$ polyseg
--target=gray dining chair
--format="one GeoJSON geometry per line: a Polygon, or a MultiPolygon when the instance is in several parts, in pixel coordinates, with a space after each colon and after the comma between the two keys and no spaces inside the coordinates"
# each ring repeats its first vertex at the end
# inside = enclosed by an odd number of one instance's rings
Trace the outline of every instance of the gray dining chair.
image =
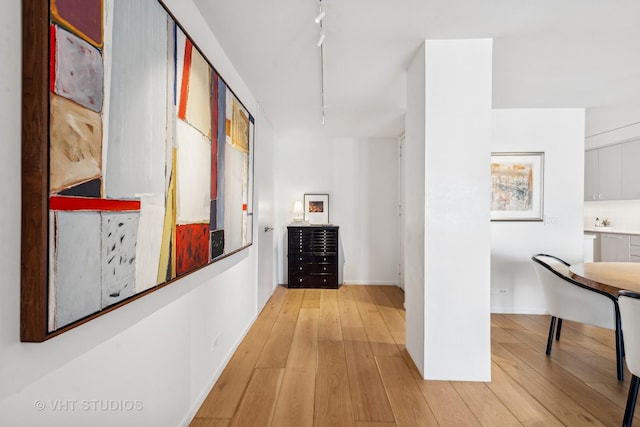
{"type": "Polygon", "coordinates": [[[627,366],[632,375],[629,388],[626,406],[622,426],[627,427],[631,426],[633,419],[640,383],[640,294],[635,292],[627,291],[620,291],[618,298],[622,325],[624,325],[623,334],[625,342],[625,358],[627,366]]]}
{"type": "Polygon", "coordinates": [[[547,356],[551,355],[554,331],[557,342],[560,338],[562,323],[563,319],[615,330],[617,380],[622,382],[624,378],[623,343],[620,315],[617,297],[606,292],[586,286],[569,277],[569,264],[558,257],[545,254],[537,254],[532,257],[537,275],[542,286],[544,296],[551,318],[546,351],[547,356]]]}

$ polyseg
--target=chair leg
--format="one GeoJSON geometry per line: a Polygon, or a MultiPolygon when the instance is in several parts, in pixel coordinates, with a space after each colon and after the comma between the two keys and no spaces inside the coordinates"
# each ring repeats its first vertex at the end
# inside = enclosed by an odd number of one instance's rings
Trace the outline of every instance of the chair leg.
{"type": "Polygon", "coordinates": [[[546,355],[550,357],[553,340],[554,332],[556,324],[556,319],[558,319],[554,316],[552,316],[551,319],[550,323],[549,334],[547,343],[546,354],[546,355]]]}
{"type": "Polygon", "coordinates": [[[632,376],[629,388],[627,401],[623,420],[622,427],[631,427],[633,419],[636,402],[638,395],[638,391],[640,384],[640,379],[636,375],[632,375],[632,376]]]}
{"type": "Polygon", "coordinates": [[[561,332],[563,318],[558,318],[557,324],[556,335],[556,341],[559,341],[561,332]]]}
{"type": "Polygon", "coordinates": [[[624,378],[624,345],[620,319],[619,320],[619,316],[616,320],[616,328],[615,332],[616,344],[616,355],[617,373],[617,377],[619,382],[623,382],[624,378]]]}

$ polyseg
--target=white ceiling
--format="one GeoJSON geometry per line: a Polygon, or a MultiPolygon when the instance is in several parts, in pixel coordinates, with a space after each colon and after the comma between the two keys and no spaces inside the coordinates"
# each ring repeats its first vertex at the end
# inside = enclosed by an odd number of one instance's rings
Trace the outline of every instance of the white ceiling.
{"type": "Polygon", "coordinates": [[[254,95],[278,134],[314,134],[327,136],[374,137],[397,137],[403,132],[406,97],[406,69],[423,41],[433,39],[493,38],[493,108],[587,107],[587,135],[640,120],[640,0],[321,0],[326,16],[323,21],[326,37],[324,46],[326,124],[321,126],[321,81],[318,25],[314,21],[321,3],[314,0],[194,0],[231,61],[254,95]]]}

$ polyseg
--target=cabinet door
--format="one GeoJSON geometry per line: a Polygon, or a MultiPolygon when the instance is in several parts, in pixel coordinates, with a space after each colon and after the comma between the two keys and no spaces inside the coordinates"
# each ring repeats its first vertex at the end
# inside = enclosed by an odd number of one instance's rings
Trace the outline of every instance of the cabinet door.
{"type": "Polygon", "coordinates": [[[585,151],[585,167],[584,174],[585,172],[584,185],[584,201],[591,201],[598,200],[598,150],[585,151]]]}
{"type": "Polygon", "coordinates": [[[617,234],[601,233],[601,261],[608,262],[629,262],[630,248],[630,235],[617,234]]]}
{"type": "Polygon", "coordinates": [[[640,199],[640,140],[622,144],[622,149],[621,194],[622,199],[640,199]]]}
{"type": "Polygon", "coordinates": [[[621,197],[621,144],[609,146],[598,149],[598,181],[599,185],[598,196],[598,200],[619,200],[621,197]]]}

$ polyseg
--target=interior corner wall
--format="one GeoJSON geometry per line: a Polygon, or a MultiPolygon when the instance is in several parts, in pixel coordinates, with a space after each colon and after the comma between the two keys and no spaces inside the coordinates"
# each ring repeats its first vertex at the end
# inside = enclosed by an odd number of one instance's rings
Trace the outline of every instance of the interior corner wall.
{"type": "Polygon", "coordinates": [[[493,113],[493,131],[492,152],[544,152],[544,222],[496,221],[491,223],[491,312],[542,314],[547,312],[541,289],[534,271],[531,256],[537,253],[545,253],[555,255],[570,263],[581,262],[583,255],[583,201],[585,109],[495,109],[493,113]]]}
{"type": "Polygon", "coordinates": [[[420,373],[424,375],[425,309],[425,243],[424,239],[425,219],[425,151],[426,129],[425,116],[426,76],[425,49],[422,45],[407,70],[407,111],[405,119],[405,136],[403,148],[404,167],[402,173],[404,210],[403,214],[404,228],[403,255],[406,322],[406,347],[420,373]]]}
{"type": "Polygon", "coordinates": [[[405,191],[405,201],[416,200],[406,205],[405,284],[407,319],[407,349],[426,379],[447,380],[488,381],[491,377],[490,344],[490,296],[489,282],[490,238],[488,190],[490,183],[492,40],[427,40],[408,70],[408,106],[405,147],[407,157],[405,191]]]}
{"type": "MultiPolygon", "coordinates": [[[[21,141],[20,129],[21,81],[21,0],[6,0],[0,18],[0,49],[3,59],[0,65],[0,132],[2,139],[0,161],[0,197],[3,201],[0,216],[0,269],[4,272],[0,285],[0,425],[13,426],[161,426],[173,427],[188,424],[258,312],[256,297],[256,245],[191,274],[175,283],[43,343],[21,343],[19,338],[20,322],[20,221],[21,141]]],[[[253,114],[257,111],[255,100],[234,69],[191,0],[163,0],[253,114]]],[[[256,145],[260,144],[261,136],[256,134],[256,145]]]]}
{"type": "Polygon", "coordinates": [[[275,145],[276,228],[274,236],[278,242],[278,278],[281,283],[287,283],[287,261],[286,228],[293,218],[293,205],[296,200],[302,201],[305,193],[329,193],[329,221],[339,227],[341,257],[344,261],[343,268],[344,282],[350,284],[375,284],[398,285],[398,222],[397,218],[398,190],[398,140],[385,138],[321,138],[314,135],[293,138],[277,138],[275,145]]]}

